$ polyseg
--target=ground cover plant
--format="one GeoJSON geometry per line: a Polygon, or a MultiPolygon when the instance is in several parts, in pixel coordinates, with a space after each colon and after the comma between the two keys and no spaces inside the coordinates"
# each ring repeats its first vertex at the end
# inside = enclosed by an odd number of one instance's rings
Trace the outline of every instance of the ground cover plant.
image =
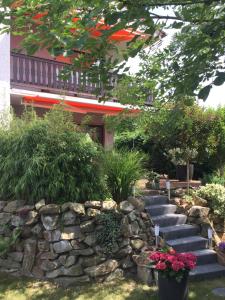
{"type": "Polygon", "coordinates": [[[98,199],[96,200],[104,199],[106,188],[104,182],[104,174],[101,167],[101,156],[102,152],[98,145],[91,140],[89,136],[74,125],[72,114],[63,110],[63,108],[58,107],[49,112],[42,118],[38,117],[34,111],[26,112],[21,119],[14,117],[8,129],[3,127],[0,131],[0,198],[7,199],[22,199],[31,201],[35,201],[44,198],[49,202],[82,201],[98,199]]]}

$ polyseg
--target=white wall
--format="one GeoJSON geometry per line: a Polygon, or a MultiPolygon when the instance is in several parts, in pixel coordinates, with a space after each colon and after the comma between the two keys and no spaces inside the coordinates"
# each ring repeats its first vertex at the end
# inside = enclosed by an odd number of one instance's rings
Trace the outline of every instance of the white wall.
{"type": "Polygon", "coordinates": [[[0,35],[0,111],[6,110],[9,109],[10,105],[10,35],[5,33],[0,35]]]}

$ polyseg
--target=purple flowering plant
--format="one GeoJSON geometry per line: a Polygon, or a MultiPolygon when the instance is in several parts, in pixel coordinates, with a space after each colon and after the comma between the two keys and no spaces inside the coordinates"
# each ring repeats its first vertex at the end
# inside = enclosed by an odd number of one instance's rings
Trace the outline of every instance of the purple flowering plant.
{"type": "Polygon", "coordinates": [[[221,251],[225,251],[225,242],[220,242],[218,246],[221,251]]]}

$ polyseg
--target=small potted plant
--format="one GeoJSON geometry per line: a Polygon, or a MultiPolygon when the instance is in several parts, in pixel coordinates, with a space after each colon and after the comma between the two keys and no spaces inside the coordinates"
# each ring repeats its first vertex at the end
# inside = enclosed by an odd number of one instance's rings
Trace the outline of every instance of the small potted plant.
{"type": "Polygon", "coordinates": [[[225,242],[223,241],[219,243],[216,248],[217,255],[218,261],[221,265],[225,266],[225,242]]]}
{"type": "Polygon", "coordinates": [[[170,248],[166,248],[158,251],[151,252],[149,256],[150,264],[157,272],[158,276],[158,291],[160,300],[188,300],[188,281],[189,271],[195,267],[196,263],[196,256],[190,253],[177,253],[174,249],[170,248]]]}
{"type": "Polygon", "coordinates": [[[153,189],[160,189],[160,175],[158,173],[151,170],[148,174],[148,186],[146,187],[149,187],[153,189]]]}
{"type": "Polygon", "coordinates": [[[156,250],[156,248],[155,247],[151,247],[147,249],[146,249],[139,254],[137,255],[133,255],[132,257],[137,266],[137,278],[142,282],[148,285],[150,285],[152,284],[154,280],[153,275],[153,271],[150,265],[149,264],[149,256],[151,252],[156,250]]]}

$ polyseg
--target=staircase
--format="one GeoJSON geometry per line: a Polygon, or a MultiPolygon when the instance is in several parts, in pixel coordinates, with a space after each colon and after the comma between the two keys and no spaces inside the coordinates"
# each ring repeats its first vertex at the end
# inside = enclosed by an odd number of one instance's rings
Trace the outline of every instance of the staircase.
{"type": "Polygon", "coordinates": [[[154,225],[156,224],[160,226],[160,235],[165,241],[167,245],[173,247],[178,252],[191,252],[197,256],[197,265],[195,269],[189,273],[192,280],[215,278],[219,276],[225,276],[225,267],[218,264],[216,252],[207,248],[208,240],[200,235],[198,226],[186,224],[187,219],[186,215],[176,213],[177,206],[169,203],[167,196],[156,195],[154,196],[143,196],[146,211],[148,212],[154,225]]]}

